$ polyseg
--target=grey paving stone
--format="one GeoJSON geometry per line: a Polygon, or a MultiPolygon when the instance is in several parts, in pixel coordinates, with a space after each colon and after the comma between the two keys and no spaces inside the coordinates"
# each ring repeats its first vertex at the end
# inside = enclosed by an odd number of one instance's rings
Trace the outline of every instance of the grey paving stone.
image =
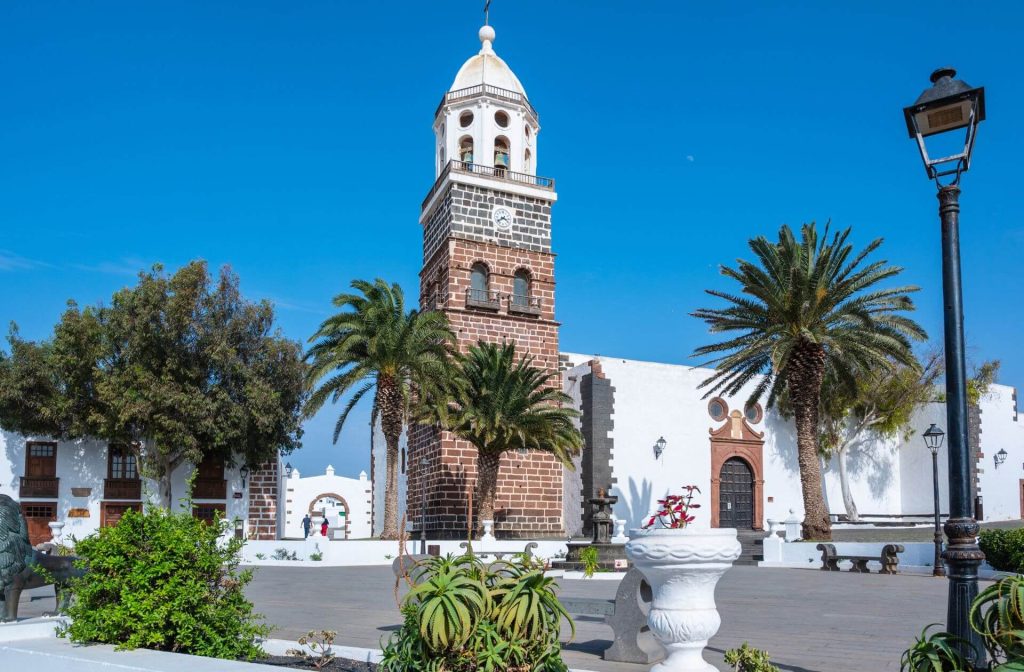
{"type": "MultiPolygon", "coordinates": [[[[723,624],[719,633],[711,642],[707,657],[723,671],[722,652],[746,642],[769,651],[775,663],[785,672],[875,672],[899,669],[899,655],[926,624],[944,621],[947,581],[926,576],[836,573],[807,570],[734,567],[722,578],[717,594],[723,624]]],[[[290,640],[311,629],[337,629],[339,644],[376,648],[400,623],[394,596],[394,579],[389,567],[311,568],[260,567],[246,594],[276,628],[273,637],[290,640]]],[[[645,666],[604,662],[599,652],[611,643],[611,631],[598,618],[579,618],[575,640],[565,645],[565,658],[570,667],[601,672],[640,672],[645,666]]],[[[563,580],[561,589],[566,596],[613,598],[617,581],[563,580]]],[[[53,608],[52,597],[30,601],[23,597],[22,610],[26,616],[53,608]]]]}

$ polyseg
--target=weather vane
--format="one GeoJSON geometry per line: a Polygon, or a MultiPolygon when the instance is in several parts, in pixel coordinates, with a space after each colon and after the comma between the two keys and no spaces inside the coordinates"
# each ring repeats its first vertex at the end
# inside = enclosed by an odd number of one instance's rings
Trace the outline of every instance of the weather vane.
{"type": "Polygon", "coordinates": [[[484,10],[485,18],[485,25],[489,25],[489,7],[491,3],[491,0],[485,0],[484,10]]]}

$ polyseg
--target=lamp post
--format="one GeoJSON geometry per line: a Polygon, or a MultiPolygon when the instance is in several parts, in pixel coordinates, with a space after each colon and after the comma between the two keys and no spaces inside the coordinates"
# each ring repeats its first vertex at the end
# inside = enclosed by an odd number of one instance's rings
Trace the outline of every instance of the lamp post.
{"type": "Polygon", "coordinates": [[[933,576],[944,577],[945,573],[942,557],[942,550],[943,538],[940,521],[940,510],[939,487],[937,464],[937,456],[943,442],[944,432],[933,423],[925,432],[923,436],[927,447],[932,457],[934,509],[934,545],[935,549],[933,568],[933,576]]]}
{"type": "Polygon", "coordinates": [[[420,471],[421,507],[420,524],[420,555],[426,555],[427,551],[426,512],[427,507],[426,502],[427,487],[426,478],[426,470],[430,462],[425,456],[419,461],[420,471]]]}
{"type": "Polygon", "coordinates": [[[948,542],[944,556],[949,579],[947,610],[947,631],[960,638],[960,651],[973,662],[976,652],[984,651],[980,638],[969,625],[968,616],[971,605],[978,592],[977,569],[985,557],[976,543],[980,527],[974,518],[970,493],[970,453],[968,439],[968,417],[959,241],[959,182],[961,174],[969,169],[978,124],[985,118],[984,88],[974,88],[955,78],[956,72],[951,68],[941,68],[931,74],[932,86],[923,92],[912,106],[903,109],[909,136],[916,141],[928,175],[937,184],[941,226],[947,421],[950,439],[948,446],[949,481],[949,516],[944,526],[948,542]],[[931,159],[926,148],[925,138],[942,135],[947,139],[957,132],[964,132],[963,147],[952,154],[931,159]]]}

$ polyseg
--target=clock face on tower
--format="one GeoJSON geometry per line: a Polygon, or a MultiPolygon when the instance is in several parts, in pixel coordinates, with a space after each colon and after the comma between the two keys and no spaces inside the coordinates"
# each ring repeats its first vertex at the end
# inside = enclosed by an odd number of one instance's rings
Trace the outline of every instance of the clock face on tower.
{"type": "Polygon", "coordinates": [[[493,222],[499,230],[506,231],[511,228],[515,215],[514,210],[505,206],[497,206],[492,210],[491,217],[493,222]]]}

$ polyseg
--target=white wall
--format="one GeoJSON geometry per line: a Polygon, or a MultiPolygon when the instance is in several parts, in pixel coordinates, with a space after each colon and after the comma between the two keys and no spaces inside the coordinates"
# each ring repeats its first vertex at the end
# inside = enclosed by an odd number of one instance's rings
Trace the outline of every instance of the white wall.
{"type": "MultiPolygon", "coordinates": [[[[56,468],[58,480],[57,519],[66,523],[62,533],[67,537],[83,538],[97,530],[101,522],[101,503],[104,498],[104,480],[107,474],[107,458],[106,442],[94,440],[58,441],[56,468]],[[72,509],[88,509],[88,517],[68,518],[68,512],[72,509]],[[72,488],[89,488],[89,496],[72,496],[72,488]]],[[[51,441],[45,437],[26,437],[0,429],[0,493],[19,500],[20,477],[24,475],[26,442],[32,440],[51,441]]],[[[248,521],[248,496],[241,483],[238,467],[226,467],[227,500],[194,500],[195,503],[212,502],[224,503],[228,520],[241,519],[246,534],[248,521]],[[241,498],[236,499],[233,493],[241,493],[241,498]]],[[[185,463],[172,473],[172,506],[179,510],[187,510],[182,501],[186,491],[186,480],[195,467],[185,463]]],[[[142,482],[142,501],[156,501],[159,490],[157,483],[144,478],[142,482]]],[[[47,497],[35,501],[54,501],[47,497]]]]}
{"type": "MultiPolygon", "coordinates": [[[[627,519],[627,527],[637,527],[665,493],[678,492],[683,485],[695,484],[703,491],[694,499],[702,505],[695,525],[709,525],[710,489],[710,429],[722,426],[709,416],[704,391],[697,386],[713,372],[687,366],[568,354],[573,367],[563,375],[563,388],[579,407],[579,394],[569,377],[589,373],[588,361],[597,358],[615,390],[612,470],[617,482],[611,493],[620,498],[614,509],[616,517],[627,519]],[[660,460],[655,460],[652,447],[660,435],[668,444],[660,460]]],[[[931,457],[920,435],[932,422],[945,428],[945,404],[924,405],[910,422],[911,434],[852,447],[847,460],[853,496],[861,515],[922,515],[933,511],[931,457]]],[[[1021,518],[1021,482],[1024,477],[1024,428],[1015,418],[1014,390],[997,384],[982,401],[982,427],[980,476],[986,521],[1021,518]],[[994,469],[992,458],[1001,448],[1009,453],[1005,465],[994,469]]],[[[791,509],[802,519],[803,509],[793,424],[770,411],[752,428],[764,434],[764,519],[786,519],[791,509]]],[[[826,502],[832,514],[845,514],[836,457],[822,466],[826,502]]],[[[947,512],[948,469],[945,445],[938,456],[942,511],[947,512]]],[[[579,499],[578,474],[566,474],[565,486],[567,522],[571,507],[570,496],[579,499]]],[[[755,381],[739,394],[726,400],[731,410],[742,408],[755,381]]]]}
{"type": "MultiPolygon", "coordinates": [[[[371,478],[372,482],[372,536],[377,536],[383,531],[384,519],[384,509],[386,476],[386,443],[379,421],[373,426],[373,436],[371,453],[373,457],[371,478]]],[[[398,498],[398,519],[401,519],[406,510],[407,500],[407,476],[401,469],[399,473],[398,498]]],[[[399,457],[407,448],[407,433],[403,430],[399,443],[399,457]]]]}
{"type": "MultiPolygon", "coordinates": [[[[574,537],[582,534],[583,524],[581,515],[582,505],[582,454],[573,459],[575,470],[565,470],[563,482],[563,519],[567,536],[574,537]]],[[[588,364],[577,364],[573,362],[574,366],[563,374],[563,392],[572,399],[571,405],[575,408],[580,410],[582,404],[580,384],[583,376],[590,373],[590,368],[588,364]]],[[[581,418],[577,418],[572,422],[578,430],[581,426],[581,418]]]]}
{"type": "MultiPolygon", "coordinates": [[[[302,477],[298,470],[293,470],[292,477],[284,479],[285,515],[284,538],[303,538],[302,520],[309,510],[311,504],[325,494],[335,494],[343,498],[348,506],[349,539],[364,539],[372,536],[371,505],[371,484],[365,472],[361,472],[358,478],[350,478],[335,475],[334,469],[329,464],[324,474],[302,477]]],[[[344,519],[328,514],[328,523],[330,527],[344,527],[344,519]]],[[[320,519],[315,519],[313,531],[318,535],[320,519]]]]}
{"type": "Polygon", "coordinates": [[[1024,476],[1024,427],[1017,417],[1014,388],[1002,385],[992,385],[988,393],[980,400],[981,414],[981,436],[980,447],[983,454],[979,466],[980,491],[983,497],[984,516],[986,520],[1010,520],[1024,517],[1022,509],[1022,480],[1024,476]],[[1005,450],[1007,454],[1005,462],[996,468],[994,458],[1000,450],[1005,450]]]}

